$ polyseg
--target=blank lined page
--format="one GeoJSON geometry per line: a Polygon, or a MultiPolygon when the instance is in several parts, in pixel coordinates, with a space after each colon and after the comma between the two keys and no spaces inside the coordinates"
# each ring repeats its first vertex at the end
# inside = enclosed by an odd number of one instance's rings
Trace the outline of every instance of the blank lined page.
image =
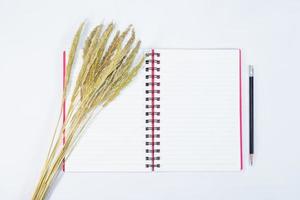
{"type": "Polygon", "coordinates": [[[241,157],[240,134],[240,115],[239,72],[240,68],[239,59],[239,49],[209,50],[210,49],[193,50],[165,49],[156,49],[155,51],[160,53],[160,66],[161,84],[160,88],[161,106],[160,110],[161,114],[160,119],[160,162],[161,167],[156,169],[156,171],[189,171],[240,170],[242,165],[241,157]]]}
{"type": "Polygon", "coordinates": [[[83,136],[71,155],[66,162],[65,168],[67,172],[98,172],[121,171],[145,171],[145,136],[144,111],[145,97],[144,93],[145,89],[144,84],[144,77],[141,73],[129,84],[113,102],[106,107],[92,119],[85,131],[83,136]]]}
{"type": "MultiPolygon", "coordinates": [[[[160,164],[154,171],[217,171],[240,170],[242,165],[241,154],[240,109],[240,81],[239,77],[240,63],[240,55],[238,49],[216,49],[212,50],[206,49],[195,50],[177,49],[155,49],[160,55],[160,64],[156,63],[160,69],[160,95],[160,116],[156,116],[160,119],[160,130],[154,131],[161,136],[154,141],[159,141],[161,145],[154,147],[161,151],[154,156],[159,156],[159,160],[155,160],[154,164],[160,164]]],[[[145,80],[145,69],[142,70],[135,79],[114,102],[93,118],[81,140],[66,163],[66,171],[72,172],[113,171],[142,171],[149,172],[152,170],[146,167],[145,150],[150,147],[145,146],[145,134],[151,133],[145,131],[146,94],[145,80]]]]}

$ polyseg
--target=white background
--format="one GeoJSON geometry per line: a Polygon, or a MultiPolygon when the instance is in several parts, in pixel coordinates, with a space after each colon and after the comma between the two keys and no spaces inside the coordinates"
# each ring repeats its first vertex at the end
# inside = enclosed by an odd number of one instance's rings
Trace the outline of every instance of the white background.
{"type": "Polygon", "coordinates": [[[0,138],[0,199],[30,199],[42,165],[58,115],[61,90],[61,52],[70,46],[72,37],[80,22],[86,18],[90,28],[100,22],[107,22],[114,20],[120,29],[131,23],[135,26],[138,36],[142,39],[144,48],[154,47],[169,48],[237,47],[242,49],[243,54],[244,126],[244,157],[247,158],[248,146],[248,98],[247,64],[255,64],[255,102],[256,158],[254,167],[250,167],[245,159],[245,170],[240,173],[163,173],[159,174],[143,173],[84,173],[63,175],[50,197],[55,200],[82,199],[158,199],[259,199],[263,200],[290,199],[299,199],[300,167],[300,116],[300,96],[299,92],[300,78],[299,54],[300,36],[299,20],[300,16],[300,1],[295,0],[269,1],[254,0],[244,1],[229,0],[225,1],[208,0],[190,1],[186,0],[176,1],[172,0],[164,1],[126,1],[106,0],[66,1],[0,0],[0,121],[1,125],[0,138]]]}

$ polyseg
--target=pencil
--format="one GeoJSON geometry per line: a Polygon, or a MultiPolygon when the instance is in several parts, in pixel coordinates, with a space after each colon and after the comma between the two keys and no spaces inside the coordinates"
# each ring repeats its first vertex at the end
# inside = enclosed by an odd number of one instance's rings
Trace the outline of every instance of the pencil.
{"type": "Polygon", "coordinates": [[[250,163],[251,167],[253,165],[254,155],[254,70],[253,65],[249,65],[249,155],[250,163]]]}

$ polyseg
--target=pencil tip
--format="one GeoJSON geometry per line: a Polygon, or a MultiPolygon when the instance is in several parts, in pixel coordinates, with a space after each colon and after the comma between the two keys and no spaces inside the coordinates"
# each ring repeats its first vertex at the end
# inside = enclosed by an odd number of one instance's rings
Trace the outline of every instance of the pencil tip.
{"type": "Polygon", "coordinates": [[[249,157],[250,163],[250,164],[252,167],[254,158],[253,154],[250,154],[250,159],[249,157]]]}

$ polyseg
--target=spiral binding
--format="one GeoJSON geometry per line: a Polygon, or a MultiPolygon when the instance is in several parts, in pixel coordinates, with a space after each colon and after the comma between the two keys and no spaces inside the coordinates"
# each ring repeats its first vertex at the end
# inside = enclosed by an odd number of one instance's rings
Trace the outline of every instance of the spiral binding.
{"type": "Polygon", "coordinates": [[[145,70],[146,74],[145,76],[146,82],[145,84],[146,88],[145,92],[146,96],[145,101],[146,101],[145,110],[146,108],[145,114],[146,118],[145,122],[146,126],[145,129],[146,133],[145,135],[146,143],[145,141],[146,149],[146,158],[145,156],[146,164],[146,168],[150,168],[153,172],[155,168],[159,168],[162,166],[157,162],[161,160],[160,154],[160,141],[158,141],[160,138],[160,105],[160,63],[159,56],[160,58],[160,53],[152,51],[145,54],[146,58],[145,63],[145,70]]]}

